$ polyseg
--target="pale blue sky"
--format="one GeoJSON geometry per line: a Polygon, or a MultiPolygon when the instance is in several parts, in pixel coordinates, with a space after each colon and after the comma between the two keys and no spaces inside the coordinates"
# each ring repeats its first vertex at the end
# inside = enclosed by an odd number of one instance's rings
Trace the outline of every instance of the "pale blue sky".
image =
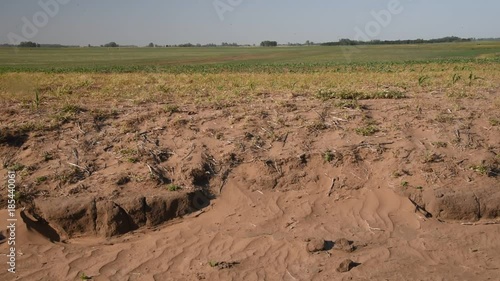
{"type": "MultiPolygon", "coordinates": [[[[98,45],[111,41],[121,44],[147,45],[150,41],[157,44],[202,43],[211,43],[232,42],[253,44],[265,40],[275,40],[280,43],[312,41],[316,42],[335,41],[342,38],[355,38],[355,28],[364,29],[367,23],[374,19],[370,12],[385,9],[391,0],[357,0],[345,1],[323,0],[240,0],[241,4],[224,13],[222,21],[214,7],[214,2],[219,1],[223,3],[238,2],[238,0],[39,0],[43,2],[58,1],[69,1],[66,5],[59,4],[59,12],[49,19],[47,25],[39,29],[31,39],[22,34],[23,16],[33,23],[33,16],[39,11],[43,11],[36,0],[0,0],[0,43],[9,43],[8,34],[13,33],[35,42],[83,45],[91,44],[98,45]]],[[[373,39],[397,39],[434,38],[452,35],[463,37],[500,37],[500,0],[399,0],[403,9],[401,13],[393,16],[389,25],[381,29],[373,39]]]]}

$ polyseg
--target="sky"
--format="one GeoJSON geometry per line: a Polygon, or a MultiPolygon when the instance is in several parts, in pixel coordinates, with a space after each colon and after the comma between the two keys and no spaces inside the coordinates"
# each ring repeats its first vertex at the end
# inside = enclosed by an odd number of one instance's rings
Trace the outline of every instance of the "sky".
{"type": "Polygon", "coordinates": [[[99,45],[114,41],[121,45],[134,45],[143,46],[151,42],[159,45],[189,43],[208,43],[235,42],[241,44],[258,44],[264,40],[274,40],[281,44],[292,43],[337,41],[342,38],[375,40],[412,39],[428,39],[454,35],[466,38],[481,38],[500,37],[500,1],[496,0],[353,0],[349,1],[331,0],[111,0],[0,0],[0,44],[26,40],[43,44],[52,43],[71,45],[99,45]]]}

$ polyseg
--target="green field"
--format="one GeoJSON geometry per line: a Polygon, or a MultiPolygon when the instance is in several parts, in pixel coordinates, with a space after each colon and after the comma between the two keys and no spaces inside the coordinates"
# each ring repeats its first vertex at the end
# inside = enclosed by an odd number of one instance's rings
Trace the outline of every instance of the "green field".
{"type": "Polygon", "coordinates": [[[413,45],[388,45],[345,47],[328,47],[324,46],[263,48],[257,47],[180,48],[66,48],[48,49],[0,48],[0,72],[135,72],[139,71],[154,72],[209,72],[232,71],[279,71],[285,67],[290,70],[298,72],[309,71],[316,68],[345,65],[401,63],[416,62],[458,62],[477,61],[500,62],[500,42],[469,42],[464,43],[429,44],[413,45]]]}

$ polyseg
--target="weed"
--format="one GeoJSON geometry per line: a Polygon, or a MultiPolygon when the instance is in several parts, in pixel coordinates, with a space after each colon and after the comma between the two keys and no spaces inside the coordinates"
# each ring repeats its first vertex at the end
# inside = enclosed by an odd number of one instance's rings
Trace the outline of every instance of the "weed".
{"type": "Polygon", "coordinates": [[[62,113],[74,115],[82,112],[86,111],[85,109],[79,106],[71,104],[66,104],[61,110],[62,113]]]}
{"type": "Polygon", "coordinates": [[[8,167],[8,170],[18,172],[24,170],[25,166],[25,165],[18,163],[17,163],[13,164],[14,165],[8,167]]]}
{"type": "Polygon", "coordinates": [[[499,126],[500,124],[500,120],[495,118],[490,118],[489,121],[490,125],[493,126],[499,126]]]}
{"type": "Polygon", "coordinates": [[[334,155],[331,150],[326,150],[323,154],[323,158],[325,162],[329,162],[333,161],[334,157],[334,155]]]}
{"type": "Polygon", "coordinates": [[[177,185],[173,184],[168,184],[166,188],[170,191],[177,191],[181,189],[181,187],[177,185]]]}
{"type": "Polygon", "coordinates": [[[471,72],[469,76],[469,81],[468,85],[471,86],[472,86],[473,82],[477,80],[481,80],[482,78],[475,75],[471,72]]]}
{"type": "Polygon", "coordinates": [[[430,78],[428,75],[423,75],[419,77],[418,82],[419,86],[421,86],[421,87],[425,85],[426,83],[430,78]]]}
{"type": "Polygon", "coordinates": [[[474,165],[470,166],[470,169],[482,175],[489,175],[491,171],[491,168],[486,165],[484,163],[479,165],[474,165]]]}
{"type": "Polygon", "coordinates": [[[178,106],[177,105],[167,104],[169,105],[165,105],[163,109],[164,111],[164,112],[172,114],[174,113],[178,113],[180,111],[178,106]]]}
{"type": "Polygon", "coordinates": [[[452,81],[452,83],[453,85],[457,83],[462,78],[461,75],[455,73],[453,76],[452,81]]]}
{"type": "Polygon", "coordinates": [[[405,181],[403,181],[402,183],[401,181],[401,186],[404,187],[408,187],[409,186],[409,182],[405,181]]]}
{"type": "Polygon", "coordinates": [[[139,162],[139,159],[136,157],[129,157],[125,160],[127,160],[127,162],[131,163],[135,163],[139,162]]]}
{"type": "Polygon", "coordinates": [[[35,183],[38,185],[46,181],[47,181],[48,178],[45,176],[40,176],[42,177],[38,177],[35,179],[35,183]]]}
{"type": "Polygon", "coordinates": [[[61,182],[59,183],[61,184],[65,184],[70,183],[68,184],[73,184],[77,183],[82,180],[86,178],[85,172],[80,169],[76,167],[64,171],[60,174],[56,175],[55,179],[61,182]]]}
{"type": "Polygon", "coordinates": [[[140,159],[138,157],[138,151],[130,148],[127,148],[120,150],[120,155],[121,153],[122,157],[125,157],[126,161],[130,163],[135,163],[139,162],[140,159]]]}
{"type": "Polygon", "coordinates": [[[15,191],[14,194],[14,200],[17,202],[22,201],[25,197],[26,196],[22,193],[18,191],[15,191]]]}
{"type": "Polygon", "coordinates": [[[380,131],[375,125],[365,125],[367,126],[360,127],[355,129],[355,130],[358,135],[367,136],[371,136],[375,134],[380,131]]]}
{"type": "Polygon", "coordinates": [[[35,97],[33,103],[34,106],[36,110],[38,110],[40,105],[40,94],[38,89],[36,90],[35,91],[35,97]]]}
{"type": "Polygon", "coordinates": [[[80,276],[80,280],[90,280],[93,278],[86,275],[86,274],[82,272],[80,276]]]}
{"type": "Polygon", "coordinates": [[[47,162],[54,159],[53,155],[52,154],[48,152],[44,152],[43,157],[44,161],[47,162]]]}

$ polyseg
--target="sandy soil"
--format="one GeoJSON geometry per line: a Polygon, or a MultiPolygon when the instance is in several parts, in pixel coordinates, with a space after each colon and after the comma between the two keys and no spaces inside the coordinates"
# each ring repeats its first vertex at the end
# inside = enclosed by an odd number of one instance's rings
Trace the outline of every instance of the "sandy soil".
{"type": "MultiPolygon", "coordinates": [[[[20,163],[18,183],[22,198],[18,212],[17,246],[17,273],[0,272],[0,280],[81,280],[82,273],[93,280],[497,280],[500,275],[500,183],[499,179],[500,127],[494,121],[500,117],[497,94],[485,94],[478,98],[452,99],[433,93],[423,93],[399,100],[370,100],[348,103],[335,100],[323,101],[300,95],[281,96],[265,94],[251,103],[228,107],[181,106],[178,110],[165,110],[165,104],[120,104],[112,114],[104,114],[84,105],[59,126],[26,132],[6,121],[15,116],[19,123],[47,116],[46,112],[35,113],[16,104],[8,104],[2,111],[3,136],[0,150],[4,163],[2,175],[20,163]],[[352,262],[345,272],[339,272],[338,266],[349,258],[352,262]]],[[[4,209],[7,191],[4,185],[0,202],[4,209]]],[[[6,209],[0,212],[0,222],[6,221],[6,209]]],[[[0,253],[7,253],[7,243],[3,240],[0,253]]],[[[6,257],[1,255],[0,263],[4,269],[6,257]]]]}

